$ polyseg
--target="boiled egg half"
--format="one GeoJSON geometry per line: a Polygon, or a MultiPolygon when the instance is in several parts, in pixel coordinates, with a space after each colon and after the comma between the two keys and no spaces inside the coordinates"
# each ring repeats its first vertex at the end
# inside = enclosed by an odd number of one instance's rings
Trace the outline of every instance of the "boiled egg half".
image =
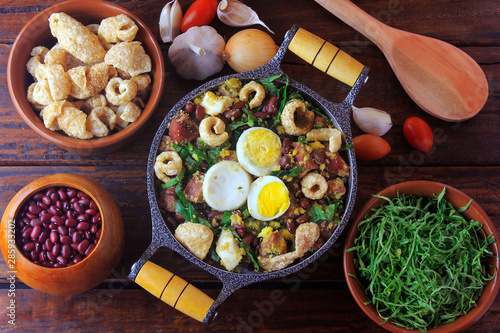
{"type": "Polygon", "coordinates": [[[275,219],[284,214],[290,205],[289,192],[282,180],[274,176],[265,176],[257,178],[251,185],[248,195],[247,203],[248,209],[253,218],[266,221],[275,219]]]}
{"type": "Polygon", "coordinates": [[[252,180],[251,176],[242,168],[238,162],[232,161],[222,161],[215,164],[209,169],[205,175],[202,189],[204,198],[207,204],[214,209],[220,211],[236,210],[244,204],[247,198],[252,180]]]}
{"type": "Polygon", "coordinates": [[[237,142],[236,149],[238,161],[250,174],[257,176],[264,176],[270,173],[278,163],[278,162],[281,157],[281,142],[279,137],[272,131],[266,128],[260,127],[254,127],[248,129],[242,133],[237,142]]]}

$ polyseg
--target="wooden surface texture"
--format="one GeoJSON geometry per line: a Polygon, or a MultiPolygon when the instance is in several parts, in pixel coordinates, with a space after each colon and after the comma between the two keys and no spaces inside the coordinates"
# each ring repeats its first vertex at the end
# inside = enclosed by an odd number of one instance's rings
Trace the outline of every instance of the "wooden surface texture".
{"type": "MultiPolygon", "coordinates": [[[[16,326],[9,325],[6,306],[9,299],[8,269],[4,259],[0,259],[0,331],[63,332],[154,332],[385,332],[363,313],[349,293],[342,270],[342,250],[345,233],[325,257],[302,270],[285,278],[257,283],[237,291],[220,308],[213,322],[205,326],[189,318],[156,299],[127,278],[131,267],[151,242],[151,224],[146,184],[147,157],[154,134],[165,115],[178,100],[203,82],[181,80],[168,60],[168,44],[161,43],[158,30],[158,21],[161,10],[167,1],[111,1],[133,12],[149,26],[162,46],[167,72],[163,97],[154,115],[134,142],[124,149],[107,155],[82,157],[68,152],[43,139],[26,125],[16,111],[10,98],[6,78],[7,57],[18,32],[37,13],[60,1],[6,0],[0,2],[0,210],[2,214],[10,200],[24,185],[41,176],[61,172],[80,174],[98,182],[115,198],[123,215],[126,233],[125,248],[121,261],[108,279],[91,291],[78,295],[62,297],[43,294],[16,281],[16,326]]],[[[385,137],[393,149],[386,158],[373,162],[358,161],[359,184],[354,216],[371,195],[394,183],[411,180],[431,180],[446,183],[463,191],[479,203],[500,229],[500,124],[498,112],[500,105],[500,2],[484,0],[359,0],[353,1],[365,11],[394,27],[440,39],[459,47],[477,61],[486,74],[490,95],[482,111],[474,118],[462,123],[448,123],[426,114],[406,94],[381,52],[370,42],[311,0],[248,1],[250,5],[274,32],[273,38],[279,45],[290,26],[296,24],[340,47],[371,68],[368,81],[355,101],[356,107],[369,106],[385,110],[391,114],[394,126],[385,137]],[[404,140],[402,124],[410,116],[418,116],[427,121],[435,133],[434,149],[429,153],[417,152],[404,140]]],[[[307,65],[293,54],[287,53],[281,68],[290,76],[328,99],[339,102],[345,97],[348,88],[307,65]]],[[[219,280],[170,250],[160,249],[152,260],[179,275],[214,298],[222,287],[219,280]]],[[[496,298],[489,311],[466,332],[498,332],[500,325],[500,297],[496,298]]],[[[212,24],[226,39],[240,29],[225,26],[216,18],[212,24]]],[[[180,0],[184,13],[192,1],[180,0]]],[[[223,71],[215,76],[234,72],[226,65],[223,71]]],[[[353,123],[352,128],[355,135],[362,133],[353,123]]]]}

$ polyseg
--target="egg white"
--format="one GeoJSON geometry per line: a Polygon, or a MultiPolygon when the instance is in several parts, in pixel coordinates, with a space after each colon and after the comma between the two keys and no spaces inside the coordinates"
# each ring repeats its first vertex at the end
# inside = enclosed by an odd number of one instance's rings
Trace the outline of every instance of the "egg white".
{"type": "MultiPolygon", "coordinates": [[[[279,217],[285,213],[289,206],[290,202],[288,190],[285,185],[283,181],[277,177],[273,176],[263,176],[254,181],[251,185],[248,195],[247,203],[248,209],[252,217],[260,220],[267,221],[275,219],[279,217]],[[263,204],[258,200],[263,200],[259,196],[265,185],[276,182],[279,183],[283,186],[286,191],[286,197],[283,202],[279,202],[281,208],[279,212],[272,216],[264,216],[259,212],[258,207],[263,204]]],[[[277,206],[272,208],[278,208],[277,206]]]]}
{"type": "Polygon", "coordinates": [[[207,204],[214,209],[220,211],[229,211],[238,209],[244,204],[247,198],[252,179],[250,175],[242,168],[238,162],[232,161],[221,161],[210,168],[205,175],[202,189],[204,198],[207,204]]]}
{"type": "Polygon", "coordinates": [[[251,174],[257,176],[264,176],[269,174],[275,167],[281,157],[281,142],[278,136],[272,131],[263,127],[254,127],[248,129],[242,133],[237,142],[236,151],[239,163],[251,174]],[[245,143],[249,134],[257,130],[265,130],[270,136],[274,137],[274,142],[267,142],[264,140],[258,140],[254,142],[245,143]],[[255,161],[255,157],[264,155],[273,150],[276,154],[269,154],[264,162],[265,165],[259,165],[255,161]]]}

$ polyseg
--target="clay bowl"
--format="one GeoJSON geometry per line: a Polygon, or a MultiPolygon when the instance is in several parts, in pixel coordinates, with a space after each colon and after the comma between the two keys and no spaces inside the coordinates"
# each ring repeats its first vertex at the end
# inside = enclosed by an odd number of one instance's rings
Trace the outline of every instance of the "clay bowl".
{"type": "Polygon", "coordinates": [[[10,96],[16,109],[26,123],[36,132],[44,138],[64,149],[82,155],[100,154],[112,152],[131,142],[139,133],[153,113],[158,104],[163,90],[165,73],[163,57],[160,47],[150,29],[135,15],[122,7],[109,2],[96,0],[76,1],[72,0],[53,5],[38,14],[29,21],[20,32],[13,45],[9,56],[7,68],[7,79],[10,96]],[[50,33],[48,19],[51,13],[64,12],[85,24],[98,23],[104,18],[120,14],[124,14],[134,20],[139,29],[135,40],[140,41],[152,61],[152,70],[150,74],[152,81],[147,102],[139,119],[122,130],[106,137],[83,140],[70,137],[62,132],[53,132],[45,127],[42,120],[38,117],[39,112],[34,109],[27,99],[27,88],[34,81],[26,69],[26,64],[30,57],[30,53],[33,47],[41,45],[52,47],[57,41],[50,33]]]}
{"type": "MultiPolygon", "coordinates": [[[[467,220],[475,220],[481,223],[487,235],[492,233],[497,242],[490,246],[491,250],[498,257],[490,259],[489,263],[491,267],[488,273],[496,275],[485,287],[477,303],[477,307],[473,307],[467,314],[450,323],[444,324],[435,328],[428,327],[428,333],[449,333],[462,331],[477,321],[489,308],[497,295],[500,284],[500,279],[498,275],[500,266],[499,251],[499,237],[494,225],[482,208],[474,200],[469,208],[462,214],[467,220]]],[[[462,192],[448,185],[429,181],[410,181],[389,187],[377,194],[390,198],[396,197],[398,193],[430,198],[441,193],[444,187],[446,187],[445,199],[449,201],[455,208],[465,207],[471,198],[462,192]]],[[[345,277],[352,295],[359,306],[373,321],[389,331],[400,333],[419,333],[419,330],[409,330],[390,322],[380,325],[384,320],[379,316],[374,306],[370,304],[364,305],[368,300],[356,278],[357,273],[353,262],[355,251],[350,252],[344,252],[343,260],[345,277]]],[[[386,200],[372,197],[361,210],[355,219],[347,236],[344,251],[354,246],[354,241],[358,234],[357,226],[365,217],[371,213],[371,209],[380,207],[386,200]]]]}
{"type": "Polygon", "coordinates": [[[40,178],[28,184],[15,195],[8,205],[2,218],[0,233],[0,240],[2,253],[10,271],[16,272],[16,276],[29,286],[41,292],[56,295],[70,295],[80,293],[92,289],[107,278],[118,263],[122,255],[124,244],[124,232],[121,214],[117,205],[111,195],[98,184],[82,176],[66,174],[55,174],[40,178]],[[35,194],[49,188],[58,186],[71,187],[88,194],[97,205],[101,215],[102,226],[100,238],[94,250],[83,260],[71,266],[62,268],[50,268],[35,264],[22,254],[9,234],[12,234],[12,226],[19,211],[26,201],[35,194]]]}

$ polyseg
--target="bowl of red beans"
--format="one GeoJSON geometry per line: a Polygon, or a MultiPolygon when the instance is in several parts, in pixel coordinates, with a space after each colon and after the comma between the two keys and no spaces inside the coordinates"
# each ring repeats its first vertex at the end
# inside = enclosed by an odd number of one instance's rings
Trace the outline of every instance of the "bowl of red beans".
{"type": "Polygon", "coordinates": [[[80,175],[64,174],[54,174],[37,179],[27,185],[18,192],[9,203],[2,218],[0,233],[1,250],[8,267],[22,282],[36,290],[55,295],[71,295],[90,290],[106,279],[120,260],[124,245],[124,233],[122,217],[118,206],[113,198],[105,189],[95,182],[80,175]]]}

